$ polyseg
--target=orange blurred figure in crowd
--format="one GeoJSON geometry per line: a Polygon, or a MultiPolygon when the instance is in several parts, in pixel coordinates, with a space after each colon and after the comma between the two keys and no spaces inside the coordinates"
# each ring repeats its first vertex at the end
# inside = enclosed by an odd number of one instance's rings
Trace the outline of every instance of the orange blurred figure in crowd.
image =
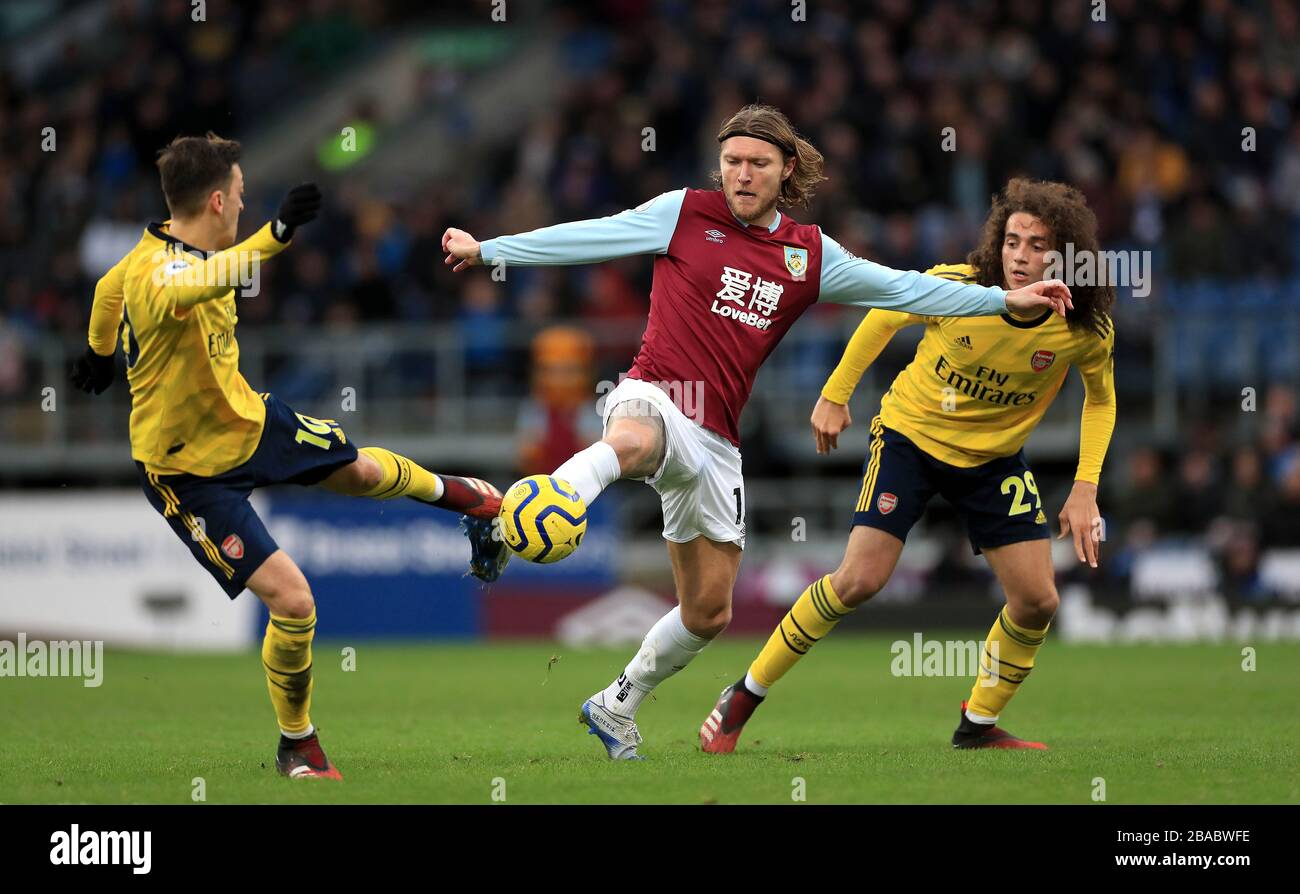
{"type": "Polygon", "coordinates": [[[523,410],[520,428],[519,466],[522,475],[548,474],[591,440],[590,428],[600,422],[594,410],[593,356],[594,344],[589,334],[580,328],[569,326],[551,326],[539,332],[532,342],[532,397],[523,410]]]}

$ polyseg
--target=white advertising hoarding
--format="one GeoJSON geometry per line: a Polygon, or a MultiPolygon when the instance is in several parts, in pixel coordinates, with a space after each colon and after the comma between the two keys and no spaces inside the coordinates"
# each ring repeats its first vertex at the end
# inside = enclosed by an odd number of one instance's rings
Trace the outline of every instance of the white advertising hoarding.
{"type": "Polygon", "coordinates": [[[231,602],[139,490],[87,491],[70,490],[0,495],[0,635],[19,633],[47,638],[105,640],[106,646],[209,651],[242,650],[256,642],[257,599],[247,591],[231,602]]]}

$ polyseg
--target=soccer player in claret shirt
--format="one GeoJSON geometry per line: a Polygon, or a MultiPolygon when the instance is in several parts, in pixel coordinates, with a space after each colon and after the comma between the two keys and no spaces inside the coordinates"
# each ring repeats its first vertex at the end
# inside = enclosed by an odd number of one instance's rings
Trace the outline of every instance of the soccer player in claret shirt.
{"type": "Polygon", "coordinates": [[[634,720],[638,706],[658,684],[687,665],[730,621],[732,592],[746,536],[738,420],[759,367],[797,318],[818,300],[950,316],[1000,315],[1009,311],[1066,310],[1070,293],[1061,282],[1039,282],[1008,292],[998,286],[961,283],[887,268],[852,256],[816,226],[796,223],[777,208],[805,204],[822,176],[822,157],[774,107],[748,106],[731,117],[718,132],[720,189],[682,189],[664,193],[636,208],[606,218],[567,223],[480,243],[464,230],[448,229],[442,239],[448,262],[458,271],[477,264],[534,265],[588,264],[631,255],[655,254],[649,317],[640,350],[626,378],[603,401],[604,438],[563,463],[553,474],[573,485],[588,505],[617,478],[644,480],[658,491],[679,603],[650,629],[641,649],[619,676],[583,704],[580,719],[602,742],[610,759],[636,759],[641,739],[634,720]]]}
{"type": "Polygon", "coordinates": [[[145,496],[232,600],[248,587],[268,606],[270,617],[262,648],[263,667],[281,735],[276,764],[281,773],[295,777],[342,778],[323,752],[308,714],[312,692],[311,647],[317,615],[309,585],[295,562],[277,546],[247,499],[254,488],[283,483],[321,486],[337,493],[386,499],[402,496],[465,515],[477,572],[494,567],[508,551],[491,536],[501,494],[481,480],[433,474],[408,459],[378,447],[356,448],[336,421],[301,415],[270,394],[255,392],[238,371],[236,288],[261,261],[285,249],[296,228],[316,219],[322,196],[314,184],[292,188],[275,218],[242,243],[234,245],[244,190],[239,143],[210,135],[177,138],[158,155],[161,185],[172,219],[148,225],[138,245],[99,280],[95,290],[86,352],[73,371],[76,386],[99,395],[112,383],[119,332],[132,398],[129,439],[145,496]]]}
{"type": "MultiPolygon", "coordinates": [[[[1113,367],[1112,286],[1074,286],[1073,308],[1063,319],[1048,312],[1012,308],[1001,316],[979,318],[931,317],[874,308],[865,316],[816,402],[811,421],[819,454],[828,452],[851,422],[847,403],[861,376],[899,329],[913,324],[927,327],[911,363],[896,377],[870,427],[870,445],[846,551],[840,567],[807,587],[742,678],[726,688],[700,730],[701,747],[708,753],[732,753],[745,724],[768,690],[848,613],[884,587],[895,568],[908,533],[935,494],[944,496],[964,519],[975,554],[983,553],[1007,596],[982,648],[980,669],[951,741],[954,748],[1047,748],[1042,743],[1023,740],[997,727],[998,718],[1030,673],[1058,606],[1047,522],[1036,482],[1021,448],[1064,383],[1071,366],[1078,366],[1086,389],[1074,487],[1058,517],[1061,537],[1071,533],[1078,560],[1096,568],[1100,546],[1097,483],[1116,417],[1113,367]]],[[[1075,255],[1098,254],[1096,222],[1081,193],[1065,184],[1014,179],[995,199],[978,247],[965,264],[941,265],[926,271],[940,279],[1020,288],[1043,278],[1052,252],[1073,244],[1075,255]]]]}

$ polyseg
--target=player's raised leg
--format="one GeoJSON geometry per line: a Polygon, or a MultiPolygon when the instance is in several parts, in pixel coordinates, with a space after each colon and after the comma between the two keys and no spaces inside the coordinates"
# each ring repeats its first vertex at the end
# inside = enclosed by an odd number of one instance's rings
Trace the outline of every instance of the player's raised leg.
{"type": "Polygon", "coordinates": [[[1042,743],[1021,740],[996,726],[999,716],[1028,676],[1059,604],[1054,578],[1049,540],[1037,539],[982,550],[1003,587],[1008,600],[995,621],[982,647],[980,668],[969,699],[963,702],[961,720],[952,740],[954,748],[1014,748],[1047,749],[1042,743]]]}
{"type": "Polygon", "coordinates": [[[499,511],[502,496],[499,490],[489,483],[480,479],[438,474],[427,470],[412,460],[381,447],[362,447],[354,462],[337,470],[322,482],[323,486],[338,493],[384,500],[405,497],[455,513],[490,521],[499,511]]]}
{"type": "Polygon", "coordinates": [[[315,605],[309,586],[300,569],[284,551],[278,549],[248,578],[247,585],[267,606],[271,616],[263,640],[262,661],[269,692],[281,733],[275,766],[281,774],[295,778],[318,778],[341,779],[341,775],[324,754],[309,716],[312,688],[312,644],[316,620],[315,605]]]}
{"type": "Polygon", "coordinates": [[[609,409],[603,439],[577,453],[555,470],[553,476],[571,484],[589,507],[611,483],[621,478],[646,478],[654,475],[663,462],[666,450],[665,426],[659,410],[647,400],[634,398],[621,401],[609,409]]]}
{"type": "Polygon", "coordinates": [[[583,719],[604,742],[612,759],[638,759],[636,747],[641,742],[633,717],[645,698],[662,682],[685,667],[730,623],[732,594],[743,550],[733,543],[720,543],[701,536],[685,543],[667,542],[679,603],[651,627],[640,648],[619,677],[585,703],[582,710],[583,719]]]}
{"type": "Polygon", "coordinates": [[[801,595],[780,623],[743,677],[725,688],[700,730],[701,749],[707,753],[733,753],[745,724],[772,686],[837,625],[840,619],[883,589],[892,574],[902,550],[903,541],[891,533],[859,524],[852,529],[843,559],[836,571],[813,582],[801,595]]]}
{"type": "Polygon", "coordinates": [[[502,493],[490,483],[478,478],[468,478],[432,473],[408,458],[379,447],[362,447],[353,462],[336,470],[321,483],[324,487],[338,493],[384,500],[405,497],[462,515],[462,527],[471,545],[470,572],[489,584],[498,578],[509,560],[510,552],[504,540],[492,529],[502,501],[502,493]]]}

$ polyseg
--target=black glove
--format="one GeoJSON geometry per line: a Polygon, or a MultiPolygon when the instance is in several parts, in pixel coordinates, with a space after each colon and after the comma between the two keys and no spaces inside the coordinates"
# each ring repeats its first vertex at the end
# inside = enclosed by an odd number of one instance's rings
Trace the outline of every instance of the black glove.
{"type": "Polygon", "coordinates": [[[71,380],[75,387],[87,393],[102,394],[112,383],[115,376],[115,364],[114,355],[101,356],[88,346],[84,354],[75,362],[71,375],[71,380]]]}
{"type": "Polygon", "coordinates": [[[292,188],[286,195],[279,209],[273,228],[273,234],[277,240],[287,243],[291,238],[296,227],[314,220],[321,208],[322,198],[321,192],[314,183],[305,183],[292,188]]]}

